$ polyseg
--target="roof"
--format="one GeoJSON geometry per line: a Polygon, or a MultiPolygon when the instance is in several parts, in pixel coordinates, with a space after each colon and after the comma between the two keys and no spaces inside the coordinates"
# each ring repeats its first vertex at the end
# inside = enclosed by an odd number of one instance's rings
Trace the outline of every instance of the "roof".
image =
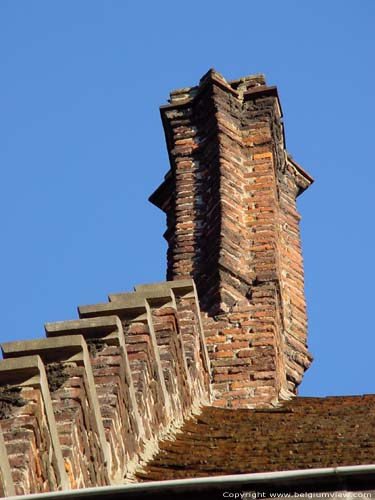
{"type": "Polygon", "coordinates": [[[138,476],[143,480],[163,480],[230,474],[236,474],[344,466],[375,463],[375,395],[343,396],[322,398],[298,397],[275,409],[259,410],[239,409],[235,410],[211,407],[205,407],[200,414],[188,420],[173,441],[169,440],[161,443],[159,452],[138,476]]]}

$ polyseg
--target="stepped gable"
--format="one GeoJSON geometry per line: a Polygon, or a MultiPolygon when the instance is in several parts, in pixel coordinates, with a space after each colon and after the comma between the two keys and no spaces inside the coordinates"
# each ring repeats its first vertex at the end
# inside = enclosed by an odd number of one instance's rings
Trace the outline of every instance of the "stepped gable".
{"type": "Polygon", "coordinates": [[[14,493],[21,494],[117,484],[133,480],[136,469],[156,452],[160,439],[172,435],[178,427],[204,404],[210,402],[209,381],[209,362],[205,345],[195,288],[191,280],[137,286],[135,292],[110,295],[108,303],[78,307],[80,319],[45,324],[46,338],[15,342],[2,343],[3,358],[0,362],[0,395],[1,429],[0,481],[2,497],[14,493]]]}
{"type": "Polygon", "coordinates": [[[251,410],[242,409],[232,410],[223,408],[205,407],[200,415],[193,417],[187,421],[174,441],[161,443],[159,452],[137,476],[142,480],[152,481],[221,475],[293,470],[371,464],[375,463],[375,395],[345,396],[319,398],[298,397],[289,402],[284,402],[279,408],[251,410]]]}

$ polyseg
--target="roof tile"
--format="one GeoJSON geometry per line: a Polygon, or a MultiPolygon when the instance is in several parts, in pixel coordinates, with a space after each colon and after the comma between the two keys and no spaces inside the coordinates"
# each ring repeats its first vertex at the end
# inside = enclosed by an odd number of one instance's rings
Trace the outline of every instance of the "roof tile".
{"type": "Polygon", "coordinates": [[[234,410],[222,408],[204,407],[201,414],[188,420],[173,441],[165,441],[161,443],[159,452],[138,477],[142,480],[161,480],[214,475],[265,472],[322,467],[329,467],[375,463],[375,394],[364,396],[344,396],[321,398],[296,398],[274,409],[240,409],[234,410]]]}

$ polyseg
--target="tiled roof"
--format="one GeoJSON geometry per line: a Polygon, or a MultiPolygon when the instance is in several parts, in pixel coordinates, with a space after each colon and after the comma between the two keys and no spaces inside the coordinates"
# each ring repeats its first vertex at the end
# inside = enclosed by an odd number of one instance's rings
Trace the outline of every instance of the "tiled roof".
{"type": "Polygon", "coordinates": [[[347,465],[368,464],[375,462],[375,395],[317,398],[299,398],[286,402],[279,408],[260,410],[240,409],[234,410],[221,408],[205,407],[200,414],[188,420],[174,440],[162,442],[158,453],[139,476],[142,480],[161,480],[229,474],[235,474],[343,466],[347,465]]]}

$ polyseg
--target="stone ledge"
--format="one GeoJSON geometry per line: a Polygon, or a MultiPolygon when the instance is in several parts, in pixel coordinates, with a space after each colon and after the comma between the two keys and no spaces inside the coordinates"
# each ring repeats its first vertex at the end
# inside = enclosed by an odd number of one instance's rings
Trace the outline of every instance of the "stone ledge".
{"type": "Polygon", "coordinates": [[[45,325],[45,330],[47,337],[61,336],[67,334],[82,334],[85,338],[106,336],[121,328],[121,323],[118,316],[100,316],[102,317],[87,318],[81,319],[47,323],[45,325]]]}
{"type": "Polygon", "coordinates": [[[134,295],[124,300],[113,302],[90,305],[80,306],[78,307],[78,311],[81,318],[91,318],[99,315],[102,316],[109,316],[118,315],[121,317],[128,317],[129,319],[143,321],[147,319],[145,298],[134,295]]]}
{"type": "Polygon", "coordinates": [[[12,375],[16,375],[18,373],[22,375],[25,381],[31,374],[32,378],[35,375],[41,376],[41,374],[44,374],[44,365],[39,355],[27,355],[17,359],[12,358],[10,359],[3,359],[0,364],[1,381],[3,384],[8,372],[12,375]]]}
{"type": "Polygon", "coordinates": [[[137,294],[141,294],[146,296],[150,294],[170,294],[172,289],[174,294],[179,296],[184,295],[189,295],[194,296],[195,288],[194,281],[191,279],[183,279],[185,280],[166,281],[157,283],[147,284],[138,285],[134,287],[137,294]]]}
{"type": "Polygon", "coordinates": [[[81,353],[86,346],[83,336],[72,335],[67,336],[52,338],[10,342],[1,344],[1,347],[5,361],[9,358],[16,358],[24,356],[30,356],[34,354],[39,354],[46,362],[57,361],[73,357],[76,358],[77,353],[81,353]]]}
{"type": "Polygon", "coordinates": [[[162,289],[157,288],[153,290],[152,289],[143,291],[130,292],[110,294],[108,297],[109,301],[119,303],[124,301],[125,303],[132,300],[131,297],[138,297],[139,300],[146,299],[151,306],[156,307],[160,307],[169,305],[173,307],[174,305],[174,297],[172,296],[171,289],[162,289]]]}

